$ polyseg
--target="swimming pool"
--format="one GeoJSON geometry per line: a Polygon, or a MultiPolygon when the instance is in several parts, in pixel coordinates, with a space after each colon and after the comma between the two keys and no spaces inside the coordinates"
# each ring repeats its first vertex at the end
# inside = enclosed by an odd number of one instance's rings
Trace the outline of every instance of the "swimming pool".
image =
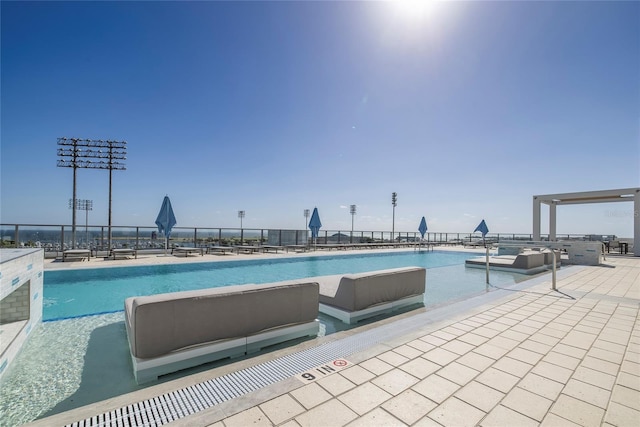
{"type": "MultiPolygon", "coordinates": [[[[425,304],[431,305],[482,290],[484,282],[484,272],[464,268],[464,260],[472,256],[468,253],[437,251],[409,251],[396,253],[320,256],[273,259],[216,262],[74,270],[46,271],[44,277],[44,306],[43,321],[49,321],[122,311],[124,299],[131,296],[146,295],[250,283],[265,283],[324,275],[353,273],[408,266],[418,266],[430,269],[457,265],[463,268],[443,274],[433,271],[427,274],[427,288],[425,304]]],[[[512,278],[513,274],[503,274],[505,278],[512,278]]]]}
{"type": "MultiPolygon", "coordinates": [[[[412,252],[283,258],[274,260],[226,261],[211,263],[172,264],[149,267],[125,267],[56,271],[45,271],[45,322],[35,329],[25,346],[0,382],[0,416],[3,426],[11,427],[143,388],[134,382],[122,310],[123,299],[128,296],[251,282],[260,283],[311,276],[356,272],[414,265],[427,267],[427,289],[424,305],[431,306],[445,304],[486,292],[485,273],[482,269],[466,269],[463,260],[476,254],[438,251],[430,252],[412,252]]],[[[491,271],[491,283],[505,287],[530,277],[519,274],[491,271]]],[[[320,313],[321,334],[326,335],[352,327],[320,313]]],[[[162,376],[158,383],[184,376],[184,372],[162,376]]],[[[187,374],[210,369],[211,365],[191,369],[187,374]]]]}

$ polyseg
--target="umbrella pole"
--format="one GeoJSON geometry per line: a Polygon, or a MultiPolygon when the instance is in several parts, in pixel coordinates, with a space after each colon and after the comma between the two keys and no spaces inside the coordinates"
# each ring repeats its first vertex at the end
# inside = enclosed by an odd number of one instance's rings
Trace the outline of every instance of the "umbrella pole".
{"type": "Polygon", "coordinates": [[[490,273],[489,275],[490,265],[489,249],[487,246],[486,251],[486,280],[487,290],[488,292],[488,288],[490,281],[490,273]]]}

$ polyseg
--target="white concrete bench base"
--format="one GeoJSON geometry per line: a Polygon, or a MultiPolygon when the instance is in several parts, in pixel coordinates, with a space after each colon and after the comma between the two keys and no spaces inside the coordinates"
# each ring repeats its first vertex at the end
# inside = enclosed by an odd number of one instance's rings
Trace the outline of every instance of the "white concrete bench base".
{"type": "MultiPolygon", "coordinates": [[[[510,267],[509,265],[502,265],[493,263],[492,264],[490,260],[490,270],[499,271],[503,271],[527,275],[532,275],[551,270],[553,268],[552,264],[535,267],[527,269],[522,269],[510,267]]],[[[465,266],[471,268],[486,269],[486,261],[483,256],[481,260],[480,258],[467,260],[466,259],[465,266]]]]}
{"type": "Polygon", "coordinates": [[[158,380],[159,376],[211,362],[227,358],[234,358],[257,352],[268,346],[307,336],[317,336],[319,329],[319,320],[311,322],[273,330],[247,337],[227,340],[171,353],[167,355],[150,359],[143,359],[132,356],[132,362],[135,379],[137,384],[142,384],[158,380]]]}
{"type": "Polygon", "coordinates": [[[320,324],[318,320],[314,320],[316,321],[268,331],[247,337],[246,342],[246,353],[249,354],[257,352],[267,347],[272,345],[307,336],[317,337],[320,324]]]}
{"type": "Polygon", "coordinates": [[[245,355],[246,345],[246,338],[239,338],[197,347],[197,348],[171,353],[167,355],[150,359],[143,359],[132,356],[133,370],[135,378],[137,384],[142,384],[157,380],[159,376],[222,359],[239,357],[245,355]]]}
{"type": "Polygon", "coordinates": [[[322,303],[319,304],[319,311],[322,313],[338,319],[347,324],[353,324],[359,321],[382,314],[387,314],[406,306],[424,303],[424,294],[414,296],[405,298],[398,300],[377,305],[358,311],[347,311],[322,303]]]}

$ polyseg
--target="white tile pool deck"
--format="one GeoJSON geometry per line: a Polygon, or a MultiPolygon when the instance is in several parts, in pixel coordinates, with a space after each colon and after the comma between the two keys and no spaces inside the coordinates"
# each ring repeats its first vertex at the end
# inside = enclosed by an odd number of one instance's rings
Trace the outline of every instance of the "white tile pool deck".
{"type": "MultiPolygon", "coordinates": [[[[640,258],[608,256],[603,265],[595,267],[574,267],[562,270],[557,292],[551,291],[549,276],[520,291],[491,292],[492,298],[473,299],[436,310],[420,309],[373,324],[325,337],[319,341],[334,340],[414,316],[427,316],[424,324],[411,332],[347,357],[352,366],[310,383],[294,377],[175,421],[171,425],[224,427],[257,425],[296,426],[371,426],[375,425],[514,426],[538,425],[551,426],[640,426],[640,258]]],[[[63,425],[228,373],[318,344],[315,340],[300,345],[214,369],[36,421],[34,425],[63,425]]],[[[136,260],[47,263],[47,268],[155,263],[160,257],[136,260]]],[[[211,261],[215,256],[191,256],[186,261],[211,261]]],[[[163,262],[185,262],[184,258],[167,257],[163,262]]],[[[231,256],[218,256],[228,261],[231,256]]]]}

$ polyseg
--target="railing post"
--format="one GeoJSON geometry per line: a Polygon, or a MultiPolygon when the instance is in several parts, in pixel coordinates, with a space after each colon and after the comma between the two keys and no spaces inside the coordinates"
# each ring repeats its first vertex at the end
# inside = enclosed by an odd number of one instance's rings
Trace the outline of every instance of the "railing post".
{"type": "Polygon", "coordinates": [[[194,247],[198,247],[197,240],[197,227],[194,227],[194,247]]]}
{"type": "Polygon", "coordinates": [[[553,262],[552,271],[552,288],[555,292],[557,290],[556,281],[556,254],[553,248],[551,248],[552,256],[552,264],[553,262]]]}
{"type": "Polygon", "coordinates": [[[19,225],[16,224],[15,226],[14,233],[14,237],[15,247],[18,248],[19,246],[19,225]]]}
{"type": "Polygon", "coordinates": [[[221,238],[222,240],[221,233],[221,228],[217,229],[219,230],[218,235],[218,245],[222,245],[222,243],[221,238]]]}
{"type": "Polygon", "coordinates": [[[61,242],[60,247],[61,251],[64,251],[64,225],[62,225],[61,228],[61,242]]]}
{"type": "Polygon", "coordinates": [[[139,227],[136,227],[136,244],[135,249],[138,249],[139,247],[139,227]]]}

